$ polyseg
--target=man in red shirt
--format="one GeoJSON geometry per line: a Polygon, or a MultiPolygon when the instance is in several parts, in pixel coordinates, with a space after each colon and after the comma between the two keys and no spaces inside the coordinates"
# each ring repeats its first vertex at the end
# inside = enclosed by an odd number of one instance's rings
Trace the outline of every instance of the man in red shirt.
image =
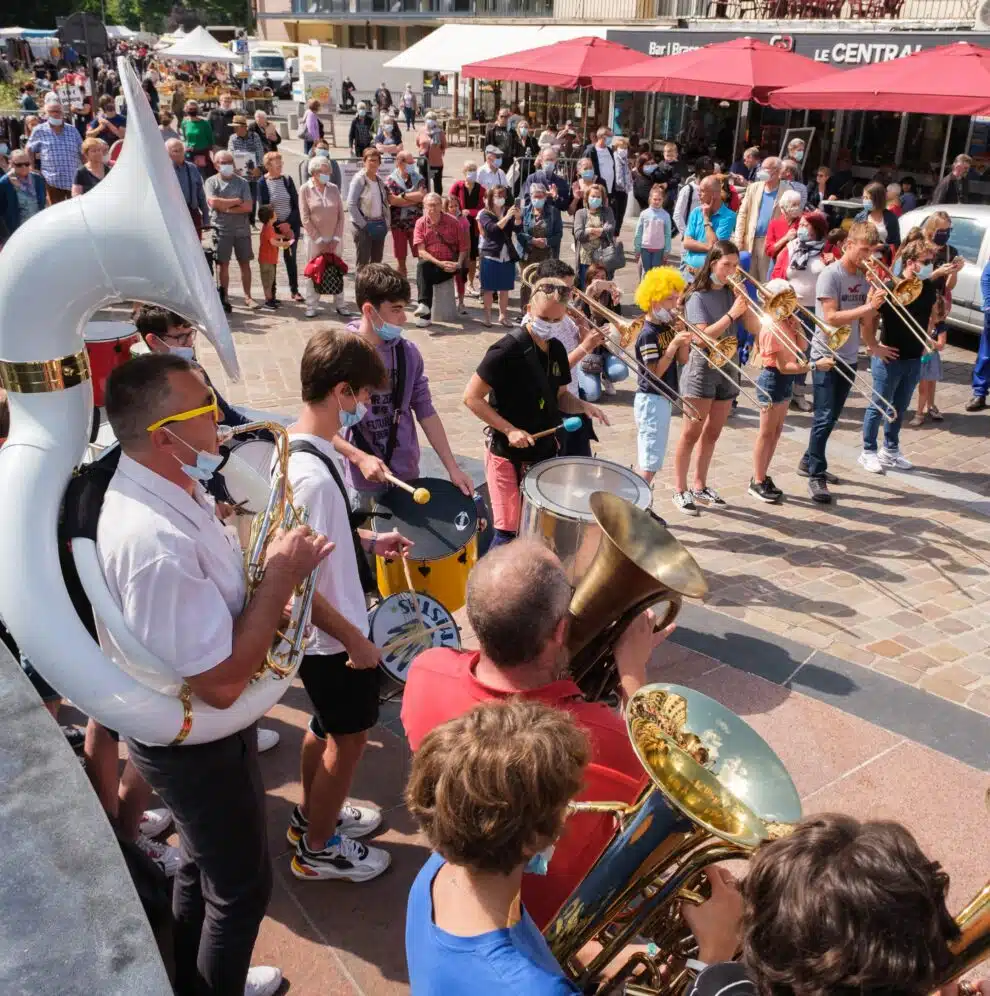
{"type": "Polygon", "coordinates": [[[415,324],[425,328],[430,322],[435,286],[453,279],[454,275],[465,265],[470,247],[468,233],[464,232],[452,216],[443,212],[441,197],[435,193],[428,193],[423,200],[424,215],[415,222],[413,237],[413,248],[418,256],[417,278],[419,302],[415,324]]]}
{"type": "MultiPolygon", "coordinates": [[[[404,692],[401,720],[413,751],[433,728],[470,710],[479,703],[518,695],[566,710],[586,730],[592,743],[592,758],[579,799],[633,803],[647,783],[647,776],[631,746],[622,717],[603,703],[587,702],[569,676],[566,643],[571,588],[558,559],[537,541],[521,538],[490,551],[470,573],[467,595],[467,614],[482,651],[429,650],[415,658],[404,692]]],[[[615,824],[611,815],[581,813],[570,816],[556,845],[546,876],[523,875],[522,902],[542,930],[594,863],[613,835],[615,824]]],[[[615,653],[624,701],[646,682],[646,661],[674,627],[654,634],[654,615],[649,611],[637,617],[618,642],[615,653]]]]}

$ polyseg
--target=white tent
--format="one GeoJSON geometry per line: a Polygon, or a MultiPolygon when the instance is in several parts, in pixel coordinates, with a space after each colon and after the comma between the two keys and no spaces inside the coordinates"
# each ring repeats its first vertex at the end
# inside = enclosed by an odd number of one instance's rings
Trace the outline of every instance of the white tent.
{"type": "Polygon", "coordinates": [[[230,62],[241,62],[241,56],[222,45],[202,26],[198,26],[174,44],[158,53],[161,58],[181,61],[230,62]]]}

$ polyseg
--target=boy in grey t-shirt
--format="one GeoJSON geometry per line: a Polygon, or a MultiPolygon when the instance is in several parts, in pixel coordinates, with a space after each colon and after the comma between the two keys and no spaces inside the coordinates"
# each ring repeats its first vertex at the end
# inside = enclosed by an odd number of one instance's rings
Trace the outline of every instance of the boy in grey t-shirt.
{"type": "Polygon", "coordinates": [[[232,311],[228,296],[230,259],[234,254],[239,265],[246,306],[252,309],[258,307],[251,297],[251,274],[250,263],[253,257],[249,216],[253,205],[253,200],[248,182],[235,174],[233,156],[229,151],[221,150],[215,154],[214,161],[219,172],[205,181],[204,187],[215,235],[216,262],[218,266],[221,298],[225,311],[232,311]]]}
{"type": "MultiPolygon", "coordinates": [[[[831,501],[827,483],[838,483],[837,478],[827,472],[826,448],[829,437],[840,416],[849,393],[859,351],[861,319],[873,323],[884,296],[882,291],[871,290],[861,268],[880,242],[876,227],[871,222],[857,222],[851,226],[841,259],[829,265],[819,276],[816,291],[816,314],[829,326],[849,325],[852,331],[848,341],[836,352],[842,363],[831,369],[813,371],[815,409],[807,449],[798,466],[798,474],[809,478],[809,495],[815,503],[825,504],[831,501]]],[[[822,331],[815,331],[810,358],[817,359],[828,354],[822,331]]]]}

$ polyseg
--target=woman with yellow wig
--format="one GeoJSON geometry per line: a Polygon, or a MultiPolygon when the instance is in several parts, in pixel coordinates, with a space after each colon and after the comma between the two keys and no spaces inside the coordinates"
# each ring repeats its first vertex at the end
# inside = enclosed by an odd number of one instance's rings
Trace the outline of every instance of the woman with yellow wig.
{"type": "MultiPolygon", "coordinates": [[[[679,271],[671,267],[656,267],[645,274],[635,293],[635,302],[647,316],[635,345],[635,353],[638,361],[673,391],[677,393],[677,363],[686,363],[692,333],[685,331],[675,334],[671,328],[671,314],[686,286],[686,281],[679,271]]],[[[634,400],[634,415],[637,427],[637,473],[650,484],[662,466],[668,438],[671,418],[671,403],[656,385],[641,372],[638,377],[637,391],[634,400]]]]}

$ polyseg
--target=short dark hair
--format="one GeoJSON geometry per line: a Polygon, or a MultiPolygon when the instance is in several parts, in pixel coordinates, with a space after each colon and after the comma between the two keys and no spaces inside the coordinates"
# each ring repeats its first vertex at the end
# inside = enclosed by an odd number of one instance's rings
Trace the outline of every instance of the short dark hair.
{"type": "Polygon", "coordinates": [[[165,336],[170,325],[175,323],[170,322],[171,314],[166,308],[149,305],[142,305],[138,310],[134,320],[137,332],[143,337],[153,334],[160,338],[165,336]]]}
{"type": "Polygon", "coordinates": [[[714,173],[714,162],[712,158],[708,156],[701,156],[696,161],[694,167],[694,173],[696,177],[700,178],[714,173]]]}
{"type": "Polygon", "coordinates": [[[133,357],[113,370],[107,380],[105,388],[105,406],[107,417],[116,437],[126,451],[127,446],[147,438],[147,426],[173,413],[169,411],[171,391],[169,374],[191,371],[195,368],[185,359],[173,353],[149,353],[133,357]]]}
{"type": "Polygon", "coordinates": [[[258,206],[257,213],[258,220],[263,224],[265,224],[274,218],[274,208],[269,204],[258,206]]]}
{"type": "Polygon", "coordinates": [[[947,944],[959,937],[959,930],[944,904],[949,880],[938,862],[928,860],[907,828],[887,821],[860,822],[846,815],[824,814],[803,820],[789,836],[762,845],[751,860],[742,888],[744,903],[742,959],[763,996],[924,996],[936,989],[953,959],[947,944]]]}
{"type": "Polygon", "coordinates": [[[388,378],[384,363],[373,346],[355,333],[324,329],[315,333],[307,343],[301,360],[300,375],[302,387],[302,400],[306,403],[321,403],[339,383],[347,383],[355,393],[366,388],[380,387],[388,378]]]}
{"type": "Polygon", "coordinates": [[[395,303],[401,302],[408,303],[411,299],[411,289],[408,279],[387,264],[379,263],[369,263],[359,270],[355,282],[355,295],[358,308],[367,302],[377,309],[384,302],[395,303]]]}
{"type": "Polygon", "coordinates": [[[540,262],[537,267],[536,274],[536,279],[557,278],[563,279],[575,277],[575,271],[569,264],[562,260],[551,257],[540,262]]]}
{"type": "Polygon", "coordinates": [[[430,846],[455,866],[508,875],[531,855],[534,847],[554,839],[561,831],[566,805],[580,790],[590,751],[587,735],[568,713],[535,701],[516,698],[484,703],[428,732],[413,757],[405,798],[410,812],[422,828],[430,846]]]}

